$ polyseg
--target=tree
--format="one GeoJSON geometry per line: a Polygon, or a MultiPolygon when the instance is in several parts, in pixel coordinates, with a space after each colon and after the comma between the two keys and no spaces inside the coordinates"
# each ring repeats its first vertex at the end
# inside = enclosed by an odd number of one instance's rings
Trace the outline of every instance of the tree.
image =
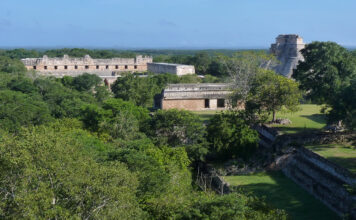
{"type": "Polygon", "coordinates": [[[8,90],[2,90],[0,93],[0,124],[1,128],[6,129],[13,132],[17,131],[22,126],[40,125],[51,120],[50,112],[48,107],[46,103],[36,97],[33,97],[19,92],[8,90]]]}
{"type": "Polygon", "coordinates": [[[72,84],[73,88],[74,88],[79,91],[88,91],[92,89],[96,86],[98,86],[101,81],[102,81],[100,77],[94,74],[91,74],[85,73],[74,78],[72,84]]]}
{"type": "Polygon", "coordinates": [[[207,139],[210,144],[211,151],[220,159],[243,158],[247,159],[257,149],[259,140],[258,133],[254,130],[249,128],[249,126],[240,113],[236,111],[226,111],[215,115],[209,122],[207,129],[207,139]]]}
{"type": "Polygon", "coordinates": [[[109,87],[103,86],[96,86],[95,89],[95,93],[94,95],[96,99],[98,102],[102,102],[106,100],[111,97],[112,94],[108,88],[109,87]]]}
{"type": "Polygon", "coordinates": [[[134,118],[143,126],[143,125],[149,118],[149,112],[146,108],[134,105],[132,102],[124,101],[120,99],[111,98],[103,102],[103,109],[107,110],[108,112],[108,116],[110,117],[114,117],[118,115],[122,112],[128,112],[133,115],[134,118]]]}
{"type": "Polygon", "coordinates": [[[71,118],[75,117],[79,117],[83,105],[95,103],[95,99],[93,95],[85,92],[81,92],[64,87],[60,82],[53,78],[48,77],[46,78],[38,78],[34,81],[34,85],[38,88],[38,92],[42,95],[43,99],[48,105],[51,111],[51,115],[57,118],[71,117],[71,118]]]}
{"type": "Polygon", "coordinates": [[[266,220],[286,220],[287,216],[286,212],[282,210],[275,210],[271,209],[268,205],[259,199],[255,198],[252,198],[242,194],[234,193],[218,196],[212,194],[206,193],[208,194],[191,195],[194,196],[192,204],[188,207],[181,210],[181,212],[177,214],[177,219],[209,219],[214,220],[227,219],[236,220],[243,219],[266,220]]]}
{"type": "Polygon", "coordinates": [[[356,72],[356,62],[354,57],[344,48],[333,42],[314,42],[307,45],[301,52],[304,58],[304,61],[300,62],[297,67],[292,76],[295,79],[300,82],[300,87],[306,91],[309,98],[310,98],[315,102],[319,104],[331,104],[336,97],[335,95],[341,89],[348,86],[351,78],[355,76],[356,72]]]}
{"type": "Polygon", "coordinates": [[[231,58],[222,56],[220,56],[220,60],[224,65],[227,72],[230,77],[230,81],[232,85],[233,95],[231,98],[232,99],[232,103],[236,103],[236,101],[242,102],[246,101],[249,92],[251,88],[251,84],[255,76],[259,69],[264,68],[268,69],[270,67],[276,62],[274,57],[265,53],[264,51],[253,51],[255,52],[247,51],[235,53],[231,58]]]}
{"type": "Polygon", "coordinates": [[[195,55],[192,60],[192,63],[195,67],[197,73],[200,74],[207,74],[207,71],[211,62],[211,59],[208,53],[204,52],[200,52],[196,54],[195,55]]]}
{"type": "Polygon", "coordinates": [[[112,87],[112,91],[116,98],[120,98],[126,101],[130,101],[140,106],[149,107],[153,107],[153,99],[154,95],[161,92],[161,89],[156,85],[154,80],[150,77],[145,78],[137,77],[131,74],[120,78],[118,78],[115,82],[112,87]]]}
{"type": "Polygon", "coordinates": [[[0,56],[0,72],[13,73],[23,73],[27,70],[26,69],[23,63],[19,60],[11,59],[8,57],[4,56],[0,56]]]}
{"type": "Polygon", "coordinates": [[[113,139],[120,138],[126,140],[136,138],[140,135],[139,131],[145,126],[147,121],[149,117],[147,109],[137,106],[129,102],[124,101],[119,99],[112,98],[105,101],[104,102],[102,107],[92,104],[82,106],[80,117],[86,128],[92,131],[102,133],[109,134],[113,139]]]}
{"type": "Polygon", "coordinates": [[[0,196],[0,217],[15,219],[31,218],[36,219],[65,219],[69,218],[84,219],[122,219],[144,218],[144,212],[140,209],[135,195],[138,183],[134,174],[127,170],[126,166],[118,162],[99,163],[89,154],[84,151],[86,144],[78,137],[85,136],[90,137],[90,134],[82,131],[78,136],[78,130],[73,130],[62,126],[58,127],[43,127],[39,127],[22,130],[19,136],[2,136],[0,144],[0,185],[1,189],[0,196]]]}
{"type": "Polygon", "coordinates": [[[349,86],[341,89],[341,90],[337,95],[336,93],[336,97],[334,100],[330,105],[332,108],[329,113],[328,116],[329,121],[332,122],[342,121],[345,126],[351,130],[356,129],[356,76],[355,78],[351,80],[351,82],[349,86]]]}
{"type": "Polygon", "coordinates": [[[205,135],[205,130],[203,125],[197,116],[190,112],[182,110],[173,109],[169,110],[159,110],[154,114],[152,118],[148,123],[146,130],[146,134],[152,138],[157,145],[168,145],[172,147],[185,147],[187,151],[190,158],[195,161],[203,160],[203,159],[207,152],[206,141],[204,137],[205,135]]]}
{"type": "Polygon", "coordinates": [[[22,75],[17,75],[17,77],[14,77],[7,85],[8,88],[15,91],[19,91],[23,93],[35,95],[38,91],[38,88],[33,84],[33,80],[21,74],[22,75]]]}
{"type": "Polygon", "coordinates": [[[226,69],[226,67],[225,62],[221,62],[225,59],[227,59],[227,57],[222,54],[216,54],[213,58],[212,56],[212,60],[207,71],[207,72],[213,76],[220,77],[229,77],[228,72],[226,69]]]}
{"type": "Polygon", "coordinates": [[[276,112],[281,110],[296,111],[298,110],[298,106],[301,98],[301,93],[298,88],[299,84],[292,80],[277,74],[273,71],[267,70],[262,70],[254,77],[248,97],[246,105],[246,109],[249,110],[249,108],[257,108],[260,113],[264,111],[268,113],[272,113],[272,121],[275,121],[276,117],[275,116],[276,112]]]}

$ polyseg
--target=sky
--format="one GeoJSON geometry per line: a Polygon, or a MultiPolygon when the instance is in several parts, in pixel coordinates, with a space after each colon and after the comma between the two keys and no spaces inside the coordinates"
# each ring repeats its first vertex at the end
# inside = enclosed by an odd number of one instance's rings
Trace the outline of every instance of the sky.
{"type": "Polygon", "coordinates": [[[244,49],[268,48],[279,34],[298,34],[308,43],[315,41],[333,41],[347,47],[356,47],[356,0],[189,0],[0,0],[0,47],[50,48],[71,47],[134,49],[151,48],[164,49],[213,49],[217,48],[244,49]]]}

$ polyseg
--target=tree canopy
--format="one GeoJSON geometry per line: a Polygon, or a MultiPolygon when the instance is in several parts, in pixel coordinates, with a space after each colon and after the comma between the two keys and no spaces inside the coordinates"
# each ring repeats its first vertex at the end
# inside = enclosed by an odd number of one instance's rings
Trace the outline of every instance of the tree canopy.
{"type": "Polygon", "coordinates": [[[299,63],[293,75],[296,80],[300,82],[300,87],[305,90],[308,98],[319,104],[325,104],[332,109],[328,113],[329,122],[334,123],[338,121],[343,121],[348,128],[355,129],[356,127],[355,122],[354,104],[356,100],[354,95],[356,75],[356,59],[355,52],[351,52],[337,44],[333,42],[314,42],[309,44],[301,51],[305,60],[299,63]]]}
{"type": "Polygon", "coordinates": [[[226,159],[237,158],[244,158],[246,159],[252,155],[257,149],[259,140],[258,133],[250,128],[248,123],[244,119],[244,118],[239,112],[235,111],[227,111],[215,115],[210,121],[207,127],[208,137],[207,135],[208,142],[209,140],[211,150],[216,153],[217,157],[222,160],[226,159]]]}
{"type": "Polygon", "coordinates": [[[356,71],[356,65],[355,58],[351,56],[350,52],[344,48],[333,42],[314,42],[307,45],[301,52],[304,58],[304,61],[300,62],[297,67],[292,76],[295,79],[300,82],[300,87],[306,91],[309,98],[320,104],[326,104],[332,102],[332,100],[341,88],[348,86],[351,78],[355,77],[356,71]]]}
{"type": "Polygon", "coordinates": [[[279,75],[272,71],[268,70],[261,70],[256,75],[253,80],[251,85],[251,89],[248,95],[248,99],[246,105],[247,110],[253,109],[257,109],[260,113],[264,111],[268,113],[272,113],[272,121],[275,121],[275,113],[281,110],[296,111],[298,110],[298,106],[302,97],[298,86],[300,85],[296,82],[283,76],[279,75]]]}

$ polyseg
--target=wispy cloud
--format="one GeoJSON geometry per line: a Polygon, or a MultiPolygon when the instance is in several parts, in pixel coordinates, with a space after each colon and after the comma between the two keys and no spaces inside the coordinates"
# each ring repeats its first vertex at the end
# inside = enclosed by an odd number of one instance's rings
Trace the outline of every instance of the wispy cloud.
{"type": "Polygon", "coordinates": [[[8,27],[12,26],[12,24],[10,20],[6,19],[1,19],[0,17],[0,27],[8,27]]]}
{"type": "Polygon", "coordinates": [[[179,26],[175,23],[171,21],[164,19],[162,19],[158,21],[158,24],[164,26],[171,27],[175,27],[179,26]]]}

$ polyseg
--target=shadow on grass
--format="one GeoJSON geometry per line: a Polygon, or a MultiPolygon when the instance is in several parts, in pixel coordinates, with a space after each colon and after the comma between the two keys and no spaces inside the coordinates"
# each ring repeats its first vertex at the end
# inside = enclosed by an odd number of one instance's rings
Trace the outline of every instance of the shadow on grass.
{"type": "Polygon", "coordinates": [[[301,115],[301,117],[303,117],[308,118],[308,119],[320,124],[325,124],[326,122],[326,118],[324,114],[313,114],[311,115],[301,115]]]}
{"type": "MultiPolygon", "coordinates": [[[[305,191],[291,180],[284,176],[283,172],[270,172],[266,174],[271,177],[275,182],[274,184],[270,183],[263,183],[249,184],[240,186],[245,190],[257,196],[264,197],[266,202],[273,207],[286,210],[291,217],[291,219],[299,220],[310,219],[320,219],[327,220],[340,219],[339,217],[319,201],[305,191]]],[[[259,178],[258,176],[255,178],[259,178]]]]}
{"type": "Polygon", "coordinates": [[[307,148],[313,151],[322,151],[335,148],[333,145],[315,145],[313,146],[308,146],[307,148]]]}
{"type": "Polygon", "coordinates": [[[318,131],[319,129],[310,128],[300,127],[289,127],[275,126],[275,128],[276,128],[283,133],[289,133],[287,134],[298,133],[309,132],[318,131]]]}
{"type": "Polygon", "coordinates": [[[356,158],[350,158],[352,157],[347,158],[335,157],[327,157],[325,158],[340,166],[349,170],[355,177],[356,175],[356,158]]]}

